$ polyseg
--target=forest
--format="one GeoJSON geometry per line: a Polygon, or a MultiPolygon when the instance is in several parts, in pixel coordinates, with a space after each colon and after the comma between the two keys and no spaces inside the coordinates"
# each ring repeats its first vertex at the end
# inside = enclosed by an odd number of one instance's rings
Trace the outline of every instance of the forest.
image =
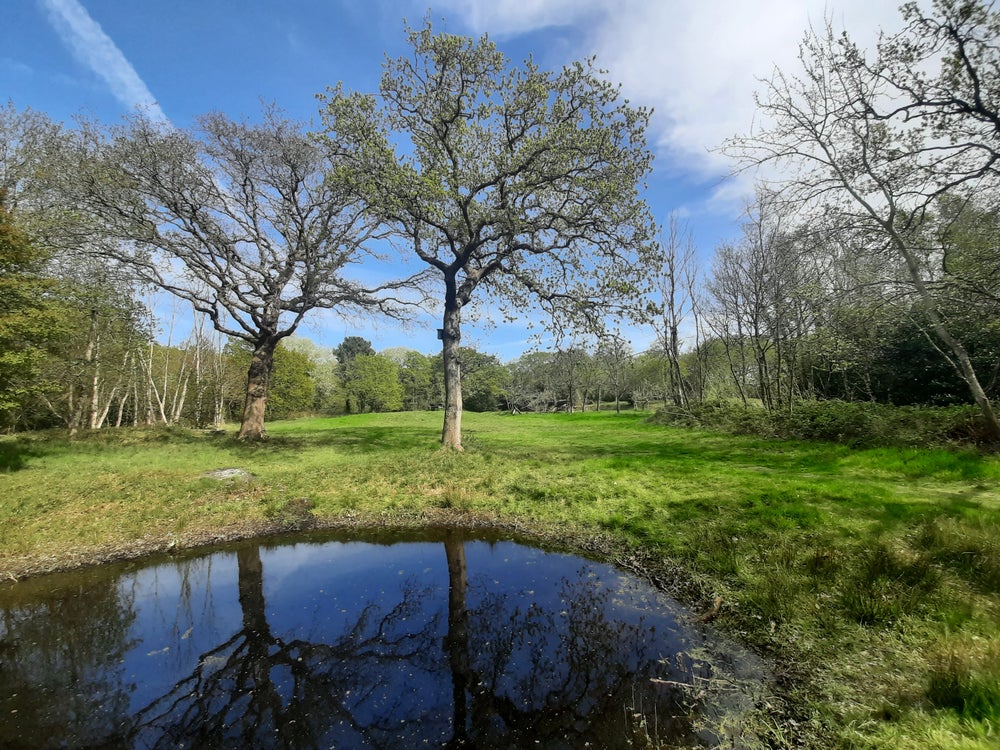
{"type": "MultiPolygon", "coordinates": [[[[71,431],[154,423],[210,426],[238,420],[244,440],[264,436],[264,416],[433,409],[445,411],[445,444],[460,448],[460,410],[567,411],[608,408],[662,409],[666,420],[702,423],[725,411],[728,422],[791,414],[821,402],[927,407],[971,405],[934,437],[986,442],[1000,438],[994,403],[1000,384],[1000,231],[998,217],[997,13],[976,3],[941,2],[932,15],[904,5],[904,30],[884,37],[872,55],[828,28],[810,31],[801,53],[804,75],[776,73],[758,96],[764,125],[721,146],[743,169],[756,169],[757,187],[737,240],[712,249],[695,247],[683,220],[670,213],[658,226],[636,187],[651,166],[643,132],[650,112],[630,105],[585,62],[555,74],[510,64],[491,42],[433,33],[430,25],[408,30],[416,61],[387,61],[379,98],[331,88],[322,98],[323,130],[311,133],[270,104],[254,122],[211,112],[185,131],[134,116],[116,124],[59,122],[10,102],[0,111],[0,425],[7,431],[61,426],[71,431]],[[294,335],[301,321],[318,309],[406,322],[418,308],[444,315],[441,354],[375,350],[357,335],[328,351],[294,335]],[[546,331],[535,348],[509,363],[460,344],[464,308],[489,316],[534,310],[546,331]],[[194,310],[194,328],[176,341],[173,320],[157,320],[147,301],[156,289],[194,310]],[[636,353],[621,331],[643,329],[656,344],[636,353]],[[348,273],[359,264],[378,271],[367,286],[348,273]],[[392,134],[410,137],[411,149],[398,152],[392,134]],[[385,242],[406,256],[387,260],[385,242]]],[[[838,420],[846,410],[825,407],[838,420]]]]}

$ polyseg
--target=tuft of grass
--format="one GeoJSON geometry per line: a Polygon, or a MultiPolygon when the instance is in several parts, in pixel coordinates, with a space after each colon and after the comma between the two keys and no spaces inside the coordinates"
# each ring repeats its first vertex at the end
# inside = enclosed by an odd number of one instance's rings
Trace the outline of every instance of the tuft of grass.
{"type": "Polygon", "coordinates": [[[850,618],[863,625],[884,625],[896,622],[905,615],[913,614],[939,586],[940,580],[938,573],[925,558],[918,556],[907,556],[880,541],[856,558],[854,569],[846,579],[841,594],[841,603],[845,612],[850,618]]]}
{"type": "Polygon", "coordinates": [[[1000,644],[979,639],[962,638],[950,640],[930,656],[931,668],[926,693],[927,697],[935,707],[953,710],[961,717],[979,722],[1000,723],[1000,644]]]}
{"type": "Polygon", "coordinates": [[[933,561],[952,569],[975,586],[988,593],[1000,593],[1000,523],[980,517],[971,521],[952,518],[936,518],[927,522],[921,529],[917,538],[918,544],[933,561]]]}

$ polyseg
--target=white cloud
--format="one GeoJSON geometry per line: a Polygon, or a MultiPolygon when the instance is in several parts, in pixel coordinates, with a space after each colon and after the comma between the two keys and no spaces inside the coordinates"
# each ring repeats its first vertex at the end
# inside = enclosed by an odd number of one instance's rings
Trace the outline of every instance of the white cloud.
{"type": "Polygon", "coordinates": [[[833,6],[824,0],[603,0],[442,0],[435,5],[459,16],[475,33],[517,34],[554,26],[573,26],[583,33],[585,47],[576,52],[576,58],[594,54],[611,79],[622,83],[624,95],[635,103],[655,107],[650,138],[672,168],[682,170],[703,179],[724,174],[731,164],[714,151],[725,139],[749,131],[755,115],[753,92],[762,88],[758,79],[769,78],[775,66],[792,71],[797,64],[798,46],[810,24],[819,28],[829,17],[835,28],[846,28],[863,47],[874,44],[878,28],[895,29],[902,25],[895,4],[868,0],[842,0],[833,6]]]}
{"type": "Polygon", "coordinates": [[[608,9],[607,0],[473,0],[443,0],[438,7],[447,8],[459,15],[473,30],[502,36],[513,35],[547,27],[576,25],[594,17],[604,16],[608,9]]]}
{"type": "Polygon", "coordinates": [[[113,95],[129,110],[139,110],[154,121],[169,123],[168,119],[145,84],[129,61],[78,0],[39,0],[56,31],[78,60],[89,68],[106,82],[113,95]]]}

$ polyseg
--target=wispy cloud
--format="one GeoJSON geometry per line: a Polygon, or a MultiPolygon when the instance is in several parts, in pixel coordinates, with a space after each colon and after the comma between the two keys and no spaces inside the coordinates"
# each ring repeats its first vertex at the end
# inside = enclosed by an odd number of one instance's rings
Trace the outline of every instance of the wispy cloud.
{"type": "Polygon", "coordinates": [[[46,10],[51,23],[77,60],[88,67],[106,82],[113,95],[130,111],[138,110],[155,121],[169,124],[169,120],[146,85],[118,47],[91,16],[78,0],[39,0],[40,5],[46,10]]]}

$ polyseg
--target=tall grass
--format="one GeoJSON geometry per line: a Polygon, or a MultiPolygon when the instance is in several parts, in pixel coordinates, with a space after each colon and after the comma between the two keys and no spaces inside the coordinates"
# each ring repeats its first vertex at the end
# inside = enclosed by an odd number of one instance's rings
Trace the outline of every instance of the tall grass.
{"type": "Polygon", "coordinates": [[[668,560],[685,574],[684,594],[697,610],[722,597],[715,623],[773,656],[793,724],[781,726],[814,747],[903,747],[984,748],[996,746],[995,710],[1000,612],[1000,458],[968,450],[891,447],[853,448],[842,444],[769,440],[648,424],[636,414],[523,415],[466,414],[466,452],[443,452],[438,445],[440,415],[407,413],[274,422],[267,443],[245,446],[227,435],[181,430],[106,431],[71,442],[59,433],[0,438],[0,576],[27,561],[85,558],[97,550],[168,537],[179,545],[251,526],[298,528],[347,520],[383,525],[474,518],[554,537],[585,540],[605,534],[646,559],[668,560]],[[250,476],[222,481],[203,476],[212,469],[243,468],[250,476]]]}

